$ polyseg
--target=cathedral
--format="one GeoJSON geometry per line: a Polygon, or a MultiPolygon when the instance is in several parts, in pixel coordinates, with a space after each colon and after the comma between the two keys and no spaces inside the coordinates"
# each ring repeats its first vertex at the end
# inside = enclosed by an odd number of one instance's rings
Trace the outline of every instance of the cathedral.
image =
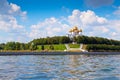
{"type": "Polygon", "coordinates": [[[69,31],[68,37],[72,38],[75,37],[83,35],[82,34],[82,29],[78,29],[78,27],[76,26],[71,29],[69,31]]]}

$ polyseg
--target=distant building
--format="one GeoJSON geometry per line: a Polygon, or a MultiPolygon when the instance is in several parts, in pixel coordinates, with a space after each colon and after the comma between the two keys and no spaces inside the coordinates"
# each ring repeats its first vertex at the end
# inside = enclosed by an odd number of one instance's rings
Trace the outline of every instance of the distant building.
{"type": "Polygon", "coordinates": [[[73,27],[73,28],[69,30],[69,34],[67,35],[70,37],[75,37],[83,35],[82,34],[82,29],[78,29],[78,27],[77,26],[73,27]]]}
{"type": "Polygon", "coordinates": [[[70,38],[73,42],[74,44],[75,42],[74,37],[82,36],[82,29],[78,29],[78,27],[77,26],[73,27],[73,28],[69,30],[68,37],[70,37],[70,38]]]}

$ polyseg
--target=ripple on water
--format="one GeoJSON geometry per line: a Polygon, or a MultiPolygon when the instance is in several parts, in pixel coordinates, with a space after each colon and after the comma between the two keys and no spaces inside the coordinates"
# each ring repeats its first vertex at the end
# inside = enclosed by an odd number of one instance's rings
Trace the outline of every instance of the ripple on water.
{"type": "Polygon", "coordinates": [[[56,78],[55,76],[51,75],[50,75],[47,73],[38,73],[34,74],[23,74],[19,76],[16,80],[50,80],[56,78]]]}
{"type": "Polygon", "coordinates": [[[119,78],[115,76],[111,76],[109,77],[105,77],[93,79],[96,80],[120,80],[120,78],[119,78]]]}
{"type": "Polygon", "coordinates": [[[40,56],[0,56],[0,79],[3,80],[120,80],[120,75],[119,70],[120,72],[120,55],[101,55],[103,56],[97,55],[93,55],[95,56],[89,55],[91,56],[83,55],[67,55],[49,56],[42,56],[38,55],[40,56]]]}

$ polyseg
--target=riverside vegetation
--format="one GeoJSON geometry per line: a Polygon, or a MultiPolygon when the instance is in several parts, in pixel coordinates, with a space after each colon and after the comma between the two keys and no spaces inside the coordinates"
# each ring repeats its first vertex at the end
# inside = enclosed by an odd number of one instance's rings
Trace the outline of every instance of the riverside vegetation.
{"type": "Polygon", "coordinates": [[[53,36],[55,37],[51,37],[43,38],[35,39],[27,43],[13,42],[1,43],[0,46],[0,50],[3,51],[26,51],[24,50],[28,51],[26,50],[31,51],[31,50],[34,51],[32,50],[41,51],[46,50],[46,51],[50,50],[48,51],[62,51],[66,49],[65,45],[63,44],[70,44],[68,45],[72,48],[78,48],[80,43],[84,44],[86,46],[85,48],[89,51],[120,51],[120,41],[116,40],[109,39],[100,37],[95,37],[81,36],[75,37],[71,40],[69,37],[65,36],[53,36]],[[73,40],[74,41],[78,44],[71,44],[73,40]]]}

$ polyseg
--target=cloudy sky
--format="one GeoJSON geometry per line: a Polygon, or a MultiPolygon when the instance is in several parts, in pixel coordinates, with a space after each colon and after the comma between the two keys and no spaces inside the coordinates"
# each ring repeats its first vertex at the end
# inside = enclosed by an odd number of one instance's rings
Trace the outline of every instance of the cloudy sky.
{"type": "Polygon", "coordinates": [[[12,41],[27,42],[37,38],[49,36],[58,36],[65,35],[69,32],[67,31],[74,26],[78,26],[78,27],[83,29],[83,34],[89,36],[95,36],[104,37],[106,38],[120,40],[120,0],[0,0],[0,43],[5,42],[12,41]]]}

